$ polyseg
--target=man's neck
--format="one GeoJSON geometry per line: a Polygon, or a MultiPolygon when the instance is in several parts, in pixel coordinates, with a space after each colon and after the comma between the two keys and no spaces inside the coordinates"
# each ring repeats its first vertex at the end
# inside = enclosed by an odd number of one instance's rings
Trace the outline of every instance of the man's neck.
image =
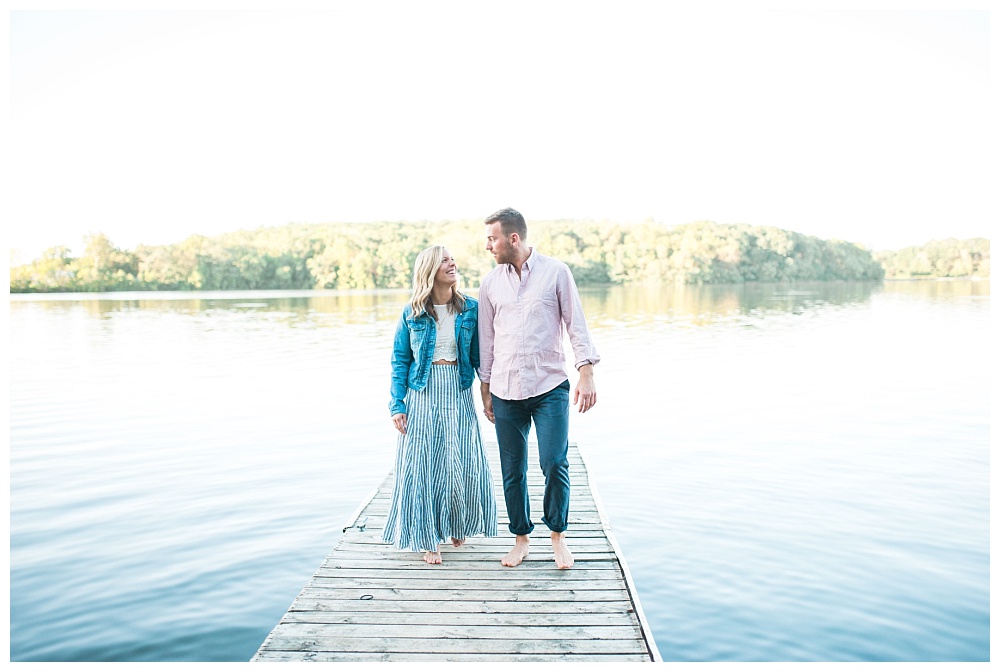
{"type": "Polygon", "coordinates": [[[517,260],[511,264],[512,267],[520,279],[522,275],[522,267],[531,255],[532,251],[532,247],[528,247],[525,251],[519,251],[517,260]]]}

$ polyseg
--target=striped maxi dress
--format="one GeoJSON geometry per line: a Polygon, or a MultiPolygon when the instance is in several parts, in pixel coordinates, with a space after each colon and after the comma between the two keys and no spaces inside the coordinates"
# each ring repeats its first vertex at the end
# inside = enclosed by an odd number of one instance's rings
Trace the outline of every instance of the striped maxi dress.
{"type": "Polygon", "coordinates": [[[392,499],[383,534],[383,540],[401,549],[431,551],[451,537],[460,540],[479,535],[497,536],[497,511],[492,479],[473,402],[472,388],[461,390],[458,367],[449,365],[432,365],[424,390],[407,389],[407,432],[398,438],[392,499]]]}

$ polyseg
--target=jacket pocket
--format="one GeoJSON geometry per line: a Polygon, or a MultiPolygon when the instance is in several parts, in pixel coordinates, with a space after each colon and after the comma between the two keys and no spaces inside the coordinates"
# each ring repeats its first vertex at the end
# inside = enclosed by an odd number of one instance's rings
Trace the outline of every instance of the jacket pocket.
{"type": "Polygon", "coordinates": [[[412,321],[408,320],[408,324],[411,350],[415,354],[421,351],[426,335],[428,324],[423,321],[412,321]]]}
{"type": "Polygon", "coordinates": [[[470,338],[471,340],[471,335],[476,331],[477,327],[475,320],[471,320],[465,319],[462,323],[459,329],[459,335],[463,338],[470,338]]]}

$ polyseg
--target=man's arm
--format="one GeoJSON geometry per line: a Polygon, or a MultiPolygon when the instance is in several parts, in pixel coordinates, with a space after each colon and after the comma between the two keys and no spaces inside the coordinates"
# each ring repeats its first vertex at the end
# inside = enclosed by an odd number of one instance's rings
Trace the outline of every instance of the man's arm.
{"type": "Polygon", "coordinates": [[[581,376],[573,393],[572,402],[581,413],[586,412],[596,404],[597,398],[594,380],[594,367],[601,359],[591,339],[577,288],[571,272],[567,267],[560,275],[555,286],[560,310],[560,316],[566,328],[574,354],[575,366],[581,376]]]}
{"type": "Polygon", "coordinates": [[[577,288],[571,272],[568,267],[564,267],[558,276],[556,284],[556,291],[561,318],[567,331],[574,354],[575,366],[578,370],[587,363],[594,365],[600,362],[600,357],[591,339],[577,288]]]}
{"type": "Polygon", "coordinates": [[[487,287],[480,286],[477,322],[479,348],[479,363],[478,374],[481,381],[481,393],[485,415],[490,422],[494,422],[492,399],[490,391],[491,370],[494,357],[494,347],[495,329],[493,320],[495,314],[494,307],[488,296],[487,287]]]}

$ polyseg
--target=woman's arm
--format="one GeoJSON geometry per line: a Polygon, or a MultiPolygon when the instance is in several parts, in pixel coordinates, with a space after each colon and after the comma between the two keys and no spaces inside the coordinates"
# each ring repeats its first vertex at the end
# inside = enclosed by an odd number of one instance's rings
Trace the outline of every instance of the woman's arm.
{"type": "Polygon", "coordinates": [[[391,400],[389,406],[390,413],[394,416],[406,413],[405,400],[407,385],[408,373],[413,361],[413,356],[410,344],[409,330],[404,313],[401,317],[395,332],[391,361],[392,366],[391,385],[391,400]]]}
{"type": "Polygon", "coordinates": [[[478,323],[478,307],[476,311],[472,311],[471,319],[477,323],[473,329],[470,347],[470,362],[471,366],[478,376],[479,372],[480,358],[478,323]]]}

